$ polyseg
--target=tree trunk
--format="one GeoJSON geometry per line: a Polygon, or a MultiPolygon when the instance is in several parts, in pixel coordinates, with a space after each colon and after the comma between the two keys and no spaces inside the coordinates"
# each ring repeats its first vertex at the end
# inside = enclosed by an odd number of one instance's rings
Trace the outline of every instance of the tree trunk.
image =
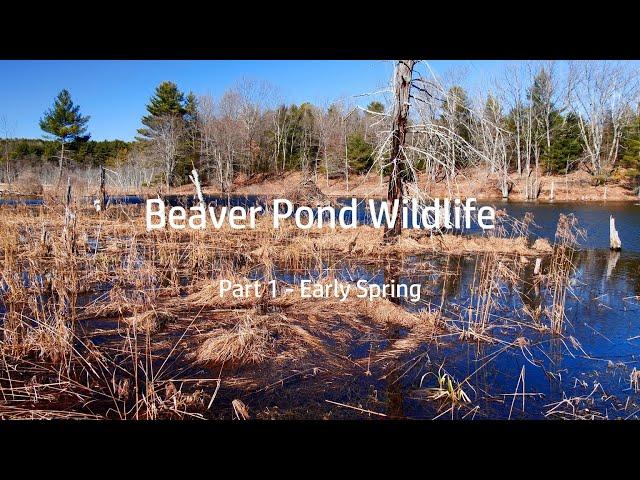
{"type": "Polygon", "coordinates": [[[621,241],[618,233],[615,226],[615,220],[613,216],[610,216],[610,249],[613,251],[621,251],[621,241]]]}
{"type": "MultiPolygon", "coordinates": [[[[346,128],[346,124],[344,126],[344,131],[345,153],[345,172],[346,190],[349,191],[349,172],[348,151],[348,145],[346,128]]],[[[346,118],[345,121],[346,122],[346,118]]]]}
{"type": "MultiPolygon", "coordinates": [[[[409,107],[409,99],[413,69],[415,64],[415,60],[401,60],[396,64],[394,83],[394,103],[393,112],[391,160],[392,170],[389,180],[388,193],[387,199],[389,203],[389,209],[393,208],[394,201],[398,200],[401,209],[403,194],[403,177],[407,172],[407,166],[404,148],[409,107]]],[[[402,230],[402,218],[399,214],[394,224],[385,228],[384,239],[390,239],[399,236],[402,230]]]]}
{"type": "Polygon", "coordinates": [[[172,169],[172,161],[171,159],[168,155],[165,159],[165,183],[167,190],[169,190],[171,185],[172,169]]]}
{"type": "Polygon", "coordinates": [[[61,181],[63,169],[63,162],[65,149],[65,145],[64,141],[62,142],[61,143],[61,153],[59,159],[59,172],[58,183],[62,182],[61,181]]]}
{"type": "Polygon", "coordinates": [[[198,204],[204,209],[206,209],[206,204],[203,195],[198,173],[196,169],[194,168],[189,176],[189,178],[194,185],[196,191],[196,195],[198,199],[198,204]]]}
{"type": "Polygon", "coordinates": [[[99,199],[100,211],[104,211],[106,207],[107,199],[105,184],[106,179],[105,170],[104,166],[100,166],[100,180],[99,195],[99,199]]]}

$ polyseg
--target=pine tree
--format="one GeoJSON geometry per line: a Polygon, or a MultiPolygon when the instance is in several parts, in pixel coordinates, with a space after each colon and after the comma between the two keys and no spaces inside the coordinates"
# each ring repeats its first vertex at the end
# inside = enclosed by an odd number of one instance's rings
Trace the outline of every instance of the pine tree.
{"type": "Polygon", "coordinates": [[[146,107],[148,114],[141,119],[144,127],[139,129],[138,133],[142,136],[137,139],[148,144],[156,149],[164,164],[165,176],[165,182],[168,188],[173,180],[177,166],[180,166],[179,174],[184,175],[184,164],[178,161],[184,158],[187,121],[190,113],[187,107],[191,109],[195,108],[195,97],[191,96],[192,105],[187,105],[184,96],[175,83],[166,81],[160,84],[146,107]]]}
{"type": "Polygon", "coordinates": [[[384,113],[384,106],[381,102],[377,101],[373,101],[371,102],[370,102],[366,109],[371,112],[380,113],[384,113]]]}
{"type": "Polygon", "coordinates": [[[173,82],[165,81],[160,84],[156,89],[154,94],[146,107],[148,114],[142,118],[142,123],[146,128],[138,129],[138,133],[143,137],[142,140],[154,138],[154,132],[157,128],[157,122],[164,117],[173,116],[183,119],[187,113],[184,95],[173,82]]]}
{"type": "Polygon", "coordinates": [[[366,142],[362,133],[359,132],[349,135],[347,145],[348,158],[349,166],[357,173],[363,173],[368,171],[371,167],[373,163],[373,159],[374,147],[370,143],[366,142]]]}
{"type": "MultiPolygon", "coordinates": [[[[470,103],[466,91],[460,86],[452,86],[449,90],[443,103],[443,113],[441,116],[441,121],[446,123],[449,128],[460,138],[467,142],[471,141],[471,126],[470,103]]],[[[465,166],[468,162],[468,156],[464,151],[456,152],[455,150],[451,153],[453,161],[456,166],[465,166]]]]}
{"type": "Polygon", "coordinates": [[[551,119],[551,128],[555,134],[551,138],[550,148],[545,148],[541,158],[545,169],[550,173],[568,173],[571,169],[571,167],[577,165],[579,159],[583,152],[583,145],[580,139],[580,133],[579,118],[573,113],[569,113],[565,119],[557,112],[552,112],[551,119]]]}
{"type": "MultiPolygon", "coordinates": [[[[182,150],[184,153],[178,161],[176,165],[175,177],[181,179],[187,178],[191,170],[195,167],[200,168],[199,133],[198,104],[197,99],[193,92],[189,92],[184,103],[184,111],[183,118],[185,127],[184,132],[183,146],[182,150]]],[[[201,179],[206,179],[206,175],[202,175],[201,179]]]]}
{"type": "Polygon", "coordinates": [[[461,86],[452,86],[449,90],[446,98],[444,102],[444,110],[448,112],[453,118],[455,133],[466,141],[470,141],[470,124],[471,120],[470,115],[470,103],[466,92],[461,86]]]}
{"type": "Polygon", "coordinates": [[[553,92],[554,86],[552,82],[551,74],[543,67],[534,78],[533,82],[528,91],[528,98],[531,103],[533,123],[533,135],[534,143],[541,151],[545,148],[550,148],[553,126],[554,114],[558,113],[553,102],[553,92]]]}
{"type": "Polygon", "coordinates": [[[74,104],[68,91],[64,88],[56,98],[52,107],[44,113],[44,117],[40,119],[39,125],[42,130],[57,139],[61,145],[61,149],[59,159],[59,172],[58,181],[60,181],[62,174],[66,144],[79,139],[88,140],[89,135],[85,135],[87,131],[87,124],[90,117],[81,115],[79,106],[74,104]]]}

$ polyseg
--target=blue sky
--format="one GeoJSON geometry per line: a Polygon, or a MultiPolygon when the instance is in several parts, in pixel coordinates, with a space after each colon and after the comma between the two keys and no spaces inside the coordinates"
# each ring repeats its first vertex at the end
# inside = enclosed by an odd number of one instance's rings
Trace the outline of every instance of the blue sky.
{"type": "MultiPolygon", "coordinates": [[[[168,80],[176,82],[181,90],[218,97],[243,77],[267,81],[276,86],[287,103],[300,103],[306,101],[319,104],[325,104],[337,99],[374,91],[386,85],[394,67],[390,61],[180,61],[101,61],[0,61],[0,129],[4,117],[9,128],[9,135],[13,137],[41,138],[43,134],[38,127],[38,121],[57,93],[65,87],[69,90],[75,103],[80,105],[82,114],[90,115],[89,130],[94,140],[117,139],[130,140],[134,138],[146,105],[155,88],[161,81],[168,80]]],[[[497,70],[501,61],[435,61],[428,64],[438,72],[466,70],[469,81],[477,81],[497,70]]],[[[371,98],[353,99],[360,104],[366,104],[371,98]]]]}

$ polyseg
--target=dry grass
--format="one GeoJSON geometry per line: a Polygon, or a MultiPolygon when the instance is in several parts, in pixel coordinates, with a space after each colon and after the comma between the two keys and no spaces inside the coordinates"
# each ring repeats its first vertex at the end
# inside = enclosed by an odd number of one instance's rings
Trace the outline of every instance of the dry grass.
{"type": "Polygon", "coordinates": [[[198,350],[196,358],[198,362],[219,364],[229,362],[238,362],[242,364],[251,363],[259,363],[265,359],[273,346],[274,340],[267,325],[269,317],[263,316],[253,316],[249,314],[243,314],[233,328],[229,329],[219,329],[211,332],[198,350]]]}
{"type": "Polygon", "coordinates": [[[552,298],[550,318],[552,332],[558,334],[562,333],[564,324],[565,314],[565,307],[567,294],[570,288],[570,281],[575,271],[574,258],[579,239],[582,233],[577,226],[577,219],[572,215],[565,215],[561,214],[559,220],[555,236],[554,252],[552,257],[550,270],[548,280],[551,288],[552,298]]]}
{"type": "Polygon", "coordinates": [[[170,324],[175,322],[177,320],[177,316],[165,310],[157,310],[153,309],[146,312],[129,317],[124,318],[124,322],[133,328],[138,332],[147,333],[156,333],[160,331],[170,324]]]}
{"type": "Polygon", "coordinates": [[[300,358],[311,351],[318,352],[324,351],[323,341],[311,334],[303,327],[294,323],[294,319],[278,313],[259,315],[254,309],[241,313],[236,313],[232,319],[233,324],[227,328],[216,328],[206,335],[205,339],[195,353],[196,360],[201,363],[222,364],[229,362],[240,365],[260,363],[268,359],[285,358],[300,358]]]}
{"type": "MultiPolygon", "coordinates": [[[[355,288],[347,299],[303,299],[295,284],[282,284],[281,294],[274,299],[263,290],[258,297],[238,298],[219,295],[221,279],[245,285],[249,278],[276,279],[278,268],[315,278],[318,283],[333,282],[339,263],[347,261],[400,269],[405,258],[418,255],[481,254],[477,259],[472,314],[475,332],[487,336],[503,284],[515,284],[525,257],[541,256],[557,250],[541,239],[530,246],[522,233],[509,237],[501,233],[477,236],[432,234],[406,230],[395,244],[382,243],[382,231],[364,225],[353,230],[300,231],[290,223],[275,231],[268,216],[260,217],[256,230],[182,231],[170,229],[146,232],[139,208],[126,206],[110,208],[99,214],[73,197],[66,204],[52,202],[49,207],[1,209],[0,228],[2,306],[4,310],[0,341],[0,371],[10,372],[0,378],[0,416],[58,418],[90,416],[114,418],[181,418],[213,414],[219,389],[232,388],[248,391],[283,384],[282,377],[300,378],[302,372],[328,371],[332,379],[353,377],[409,355],[447,328],[455,331],[451,313],[432,305],[412,311],[387,299],[370,301],[355,297],[355,288]],[[351,348],[361,341],[384,342],[388,345],[365,358],[353,358],[351,348]],[[230,366],[257,366],[261,363],[270,367],[264,371],[231,375],[230,366]],[[192,371],[207,371],[211,378],[193,379],[192,371]],[[388,338],[389,331],[402,330],[402,335],[388,338]]],[[[466,403],[462,388],[446,380],[430,398],[466,403]]],[[[433,274],[445,282],[455,281],[456,273],[434,270],[433,274]]],[[[237,419],[248,416],[239,402],[232,405],[237,419]]]]}

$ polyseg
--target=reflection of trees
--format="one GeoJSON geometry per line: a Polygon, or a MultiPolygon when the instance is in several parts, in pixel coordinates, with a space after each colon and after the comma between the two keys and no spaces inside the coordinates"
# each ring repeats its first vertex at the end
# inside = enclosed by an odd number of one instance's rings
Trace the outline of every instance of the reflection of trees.
{"type": "Polygon", "coordinates": [[[564,346],[562,337],[554,335],[549,338],[549,346],[548,355],[552,363],[548,371],[553,375],[547,375],[549,382],[551,398],[561,398],[563,391],[562,387],[561,374],[559,371],[562,369],[563,351],[564,346]]]}
{"type": "MultiPolygon", "coordinates": [[[[388,366],[390,373],[386,376],[387,384],[387,416],[394,418],[400,418],[404,417],[404,396],[402,388],[401,373],[401,363],[400,359],[396,359],[388,366]]],[[[385,265],[384,274],[384,283],[387,284],[392,282],[399,283],[401,267],[398,262],[392,260],[385,265]]],[[[401,331],[398,326],[388,323],[386,327],[386,336],[388,341],[392,342],[400,337],[401,331]]],[[[391,302],[399,306],[402,299],[395,297],[388,297],[391,302]]]]}
{"type": "Polygon", "coordinates": [[[443,269],[441,276],[442,281],[440,287],[441,298],[440,299],[440,308],[443,308],[449,297],[456,296],[461,293],[461,256],[456,256],[448,255],[444,262],[443,269]]]}
{"type": "Polygon", "coordinates": [[[531,312],[535,312],[541,307],[543,298],[540,291],[540,285],[539,281],[534,274],[535,262],[531,262],[519,270],[519,281],[522,286],[522,292],[521,299],[524,305],[528,307],[531,312]]]}
{"type": "Polygon", "coordinates": [[[616,260],[615,267],[615,274],[610,281],[620,282],[624,282],[624,285],[619,286],[629,295],[640,296],[640,259],[636,256],[631,256],[618,252],[610,252],[615,253],[619,256],[619,260],[616,260]]]}
{"type": "Polygon", "coordinates": [[[585,285],[577,287],[583,291],[576,291],[577,295],[589,299],[600,297],[605,293],[610,293],[609,298],[611,302],[621,297],[616,292],[626,292],[621,296],[640,295],[640,259],[636,256],[623,253],[600,250],[589,250],[580,253],[576,259],[578,270],[582,276],[578,279],[585,285]]]}

